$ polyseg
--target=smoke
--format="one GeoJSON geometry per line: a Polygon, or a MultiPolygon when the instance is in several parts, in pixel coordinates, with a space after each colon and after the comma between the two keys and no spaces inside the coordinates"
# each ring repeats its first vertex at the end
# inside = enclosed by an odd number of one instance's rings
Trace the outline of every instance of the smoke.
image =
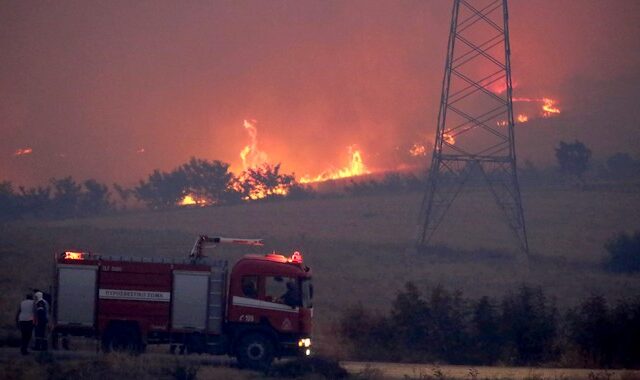
{"type": "MultiPolygon", "coordinates": [[[[450,15],[450,2],[398,1],[294,1],[266,2],[256,1],[223,2],[57,2],[44,3],[3,2],[0,7],[0,117],[0,178],[27,184],[41,183],[55,175],[132,183],[155,168],[170,169],[194,156],[230,162],[235,172],[243,169],[239,153],[249,142],[242,122],[246,119],[259,121],[259,148],[288,172],[314,175],[330,167],[343,167],[346,147],[356,144],[362,151],[362,159],[371,170],[396,168],[417,161],[408,152],[415,143],[430,145],[435,127],[450,15]],[[29,146],[32,154],[16,156],[15,151],[29,146]]],[[[637,101],[630,101],[640,81],[635,72],[640,63],[640,3],[633,1],[535,1],[511,1],[511,37],[516,96],[558,99],[564,112],[557,119],[530,121],[518,129],[518,141],[526,158],[545,161],[558,138],[582,138],[595,152],[625,150],[637,154],[630,142],[639,139],[637,101]],[[599,110],[595,119],[583,116],[589,110],[599,110]]]]}

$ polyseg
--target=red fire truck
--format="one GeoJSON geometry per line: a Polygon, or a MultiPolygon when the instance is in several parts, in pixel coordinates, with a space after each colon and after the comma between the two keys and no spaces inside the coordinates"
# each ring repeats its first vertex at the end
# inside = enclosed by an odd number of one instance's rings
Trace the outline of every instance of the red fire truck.
{"type": "Polygon", "coordinates": [[[85,252],[68,251],[55,255],[55,274],[53,290],[53,342],[73,336],[95,337],[101,341],[103,350],[143,351],[147,344],[169,344],[173,351],[177,348],[186,353],[205,353],[235,356],[242,367],[265,368],[277,357],[311,354],[312,306],[313,290],[310,271],[299,252],[294,252],[289,258],[279,254],[256,255],[248,254],[237,261],[229,274],[227,261],[203,256],[204,245],[227,243],[263,245],[260,239],[239,239],[199,236],[188,258],[172,259],[103,256],[85,252]]]}

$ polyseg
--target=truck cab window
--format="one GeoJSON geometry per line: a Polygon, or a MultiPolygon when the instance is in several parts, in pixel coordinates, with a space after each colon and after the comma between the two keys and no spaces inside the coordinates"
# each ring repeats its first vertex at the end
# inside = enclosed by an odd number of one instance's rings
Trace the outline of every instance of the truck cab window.
{"type": "Polygon", "coordinates": [[[303,307],[308,308],[312,308],[313,306],[312,299],[313,301],[313,285],[311,279],[304,279],[301,281],[302,295],[302,303],[303,307]]]}
{"type": "Polygon", "coordinates": [[[274,277],[268,276],[270,277],[266,277],[265,286],[265,296],[267,301],[285,304],[292,307],[296,307],[301,306],[300,286],[298,281],[296,278],[288,277],[282,277],[278,276],[274,277]]]}
{"type": "Polygon", "coordinates": [[[243,295],[250,298],[257,298],[258,294],[258,276],[243,276],[241,282],[241,284],[243,295]]]}

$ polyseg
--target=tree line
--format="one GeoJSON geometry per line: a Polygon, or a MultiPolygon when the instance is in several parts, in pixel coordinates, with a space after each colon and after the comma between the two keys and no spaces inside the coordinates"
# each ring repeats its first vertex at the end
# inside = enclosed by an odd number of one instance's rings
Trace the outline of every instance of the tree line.
{"type": "Polygon", "coordinates": [[[229,164],[219,161],[209,161],[192,157],[188,162],[168,171],[155,170],[135,186],[127,188],[114,183],[112,188],[119,199],[117,203],[110,187],[93,179],[78,182],[69,176],[61,179],[51,178],[47,184],[29,188],[21,186],[16,189],[10,181],[0,182],[0,221],[14,220],[26,217],[60,219],[99,215],[112,212],[134,200],[143,204],[149,209],[164,209],[177,207],[186,196],[190,196],[201,205],[220,205],[238,203],[243,201],[268,200],[279,198],[298,199],[312,196],[313,192],[310,188],[296,182],[293,174],[281,173],[280,164],[264,166],[247,170],[236,176],[229,169],[229,164]]]}
{"type": "Polygon", "coordinates": [[[492,365],[528,365],[551,364],[570,366],[610,368],[638,368],[640,364],[640,305],[640,297],[632,300],[622,300],[611,306],[604,297],[594,295],[562,314],[553,300],[546,296],[542,289],[523,285],[517,291],[507,294],[500,300],[484,297],[473,300],[465,298],[460,291],[451,292],[440,286],[433,288],[426,297],[409,281],[395,298],[388,313],[375,313],[359,305],[347,309],[340,318],[337,329],[352,358],[358,360],[369,360],[415,362],[443,362],[451,364],[492,365]]]}
{"type": "MultiPolygon", "coordinates": [[[[10,181],[0,182],[0,220],[13,220],[25,217],[42,218],[64,218],[97,215],[112,212],[134,202],[143,204],[150,209],[163,209],[175,207],[189,194],[200,205],[223,205],[246,201],[307,198],[315,196],[313,189],[297,182],[294,173],[283,173],[279,164],[250,169],[236,175],[229,170],[229,164],[218,160],[210,161],[192,157],[188,162],[168,171],[155,170],[131,189],[115,184],[111,186],[91,179],[79,183],[70,176],[60,179],[52,178],[47,184],[28,188],[22,186],[15,188],[10,181]]],[[[597,177],[605,180],[616,179],[622,180],[637,179],[640,174],[640,162],[626,153],[617,153],[608,157],[605,162],[594,166],[591,160],[591,150],[578,140],[571,142],[561,141],[555,150],[558,167],[550,169],[539,169],[526,160],[519,169],[519,176],[524,183],[556,183],[561,176],[584,187],[586,174],[591,170],[597,177]]],[[[390,172],[380,178],[351,179],[342,189],[344,194],[353,196],[424,191],[426,178],[412,173],[390,172]]]]}

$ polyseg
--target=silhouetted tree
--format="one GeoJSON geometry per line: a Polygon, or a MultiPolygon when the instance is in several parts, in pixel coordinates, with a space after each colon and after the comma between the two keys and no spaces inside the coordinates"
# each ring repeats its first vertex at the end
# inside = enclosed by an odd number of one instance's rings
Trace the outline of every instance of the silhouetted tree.
{"type": "Polygon", "coordinates": [[[9,220],[19,218],[21,214],[21,210],[19,202],[18,194],[14,192],[12,183],[9,181],[2,181],[0,184],[0,221],[5,220],[9,220]]]}
{"type": "Polygon", "coordinates": [[[429,309],[430,313],[426,316],[427,322],[427,340],[428,348],[436,358],[452,363],[464,363],[467,359],[467,348],[468,336],[466,326],[466,317],[465,302],[460,291],[450,293],[441,286],[436,286],[431,292],[429,300],[429,309]]]}
{"type": "Polygon", "coordinates": [[[631,273],[640,271],[640,231],[636,231],[633,235],[629,235],[625,233],[621,233],[605,242],[605,249],[609,252],[609,257],[606,263],[607,268],[614,272],[627,273],[631,273]]]}
{"type": "Polygon", "coordinates": [[[28,214],[35,217],[39,217],[50,216],[52,204],[51,195],[51,186],[44,187],[40,186],[32,188],[19,187],[20,193],[20,206],[23,210],[24,214],[28,214]]]}
{"type": "Polygon", "coordinates": [[[517,293],[508,295],[502,301],[502,319],[501,324],[504,329],[505,342],[510,360],[518,364],[536,364],[554,358],[557,354],[556,346],[557,328],[557,312],[555,307],[546,297],[541,288],[532,288],[523,284],[517,293]]]}
{"type": "Polygon", "coordinates": [[[582,183],[584,182],[583,177],[589,166],[589,162],[592,154],[591,150],[581,142],[577,140],[573,143],[567,143],[563,141],[560,141],[559,146],[555,148],[555,154],[562,173],[570,176],[574,176],[582,183]]]}
{"type": "Polygon", "coordinates": [[[613,327],[613,334],[615,338],[614,357],[614,365],[626,368],[640,368],[640,338],[640,296],[632,300],[619,302],[613,310],[611,324],[613,327]]]}
{"type": "Polygon", "coordinates": [[[473,304],[470,325],[470,359],[473,363],[491,365],[498,361],[500,357],[503,340],[500,325],[500,316],[496,307],[486,295],[473,304]]]}
{"type": "Polygon", "coordinates": [[[567,315],[567,319],[570,341],[575,344],[586,361],[586,365],[606,366],[609,367],[612,363],[615,340],[609,309],[606,300],[600,296],[592,296],[583,302],[578,308],[570,310],[567,315]]]}
{"type": "Polygon", "coordinates": [[[185,178],[188,185],[188,191],[202,198],[206,198],[209,202],[217,204],[224,203],[234,198],[233,191],[230,186],[234,175],[229,170],[229,164],[219,161],[210,161],[199,159],[192,157],[188,163],[182,165],[182,166],[176,170],[184,172],[185,178]]]}
{"type": "Polygon", "coordinates": [[[427,318],[430,316],[430,310],[427,302],[423,300],[421,294],[413,282],[407,282],[404,287],[404,290],[398,293],[392,304],[391,315],[396,336],[400,344],[404,347],[411,347],[415,350],[427,351],[429,347],[427,342],[428,336],[427,318]]]}
{"type": "Polygon", "coordinates": [[[116,183],[113,183],[112,187],[113,187],[117,194],[119,198],[122,205],[122,209],[126,209],[128,204],[129,200],[134,193],[133,189],[126,188],[116,183]]]}
{"type": "Polygon", "coordinates": [[[243,199],[252,200],[278,198],[284,197],[290,188],[295,185],[295,179],[293,175],[280,173],[280,164],[271,165],[266,164],[260,167],[248,169],[241,174],[236,180],[234,187],[241,195],[243,199]]]}
{"type": "Polygon", "coordinates": [[[111,194],[107,186],[98,182],[92,178],[83,182],[84,189],[79,200],[79,213],[84,216],[93,215],[99,215],[114,209],[114,203],[110,200],[111,194]]]}
{"type": "Polygon", "coordinates": [[[606,163],[607,170],[612,177],[618,179],[623,179],[630,178],[639,174],[640,174],[640,162],[633,159],[629,154],[625,153],[616,153],[607,158],[606,163]]]}
{"type": "Polygon", "coordinates": [[[51,178],[50,182],[53,189],[53,195],[51,201],[52,216],[56,218],[65,218],[72,217],[77,215],[80,201],[82,194],[82,186],[75,182],[75,180],[70,176],[60,179],[51,178]]]}
{"type": "Polygon", "coordinates": [[[378,359],[384,357],[392,360],[400,358],[394,354],[394,326],[390,325],[390,320],[381,315],[364,309],[361,303],[356,305],[348,308],[343,312],[338,325],[338,332],[344,343],[351,345],[352,350],[355,354],[355,358],[362,360],[378,359]]]}
{"type": "Polygon", "coordinates": [[[135,187],[133,191],[137,199],[145,203],[149,208],[158,209],[173,207],[187,194],[189,188],[185,171],[179,171],[175,170],[168,173],[155,170],[148,177],[146,181],[140,181],[138,186],[135,187]]]}

